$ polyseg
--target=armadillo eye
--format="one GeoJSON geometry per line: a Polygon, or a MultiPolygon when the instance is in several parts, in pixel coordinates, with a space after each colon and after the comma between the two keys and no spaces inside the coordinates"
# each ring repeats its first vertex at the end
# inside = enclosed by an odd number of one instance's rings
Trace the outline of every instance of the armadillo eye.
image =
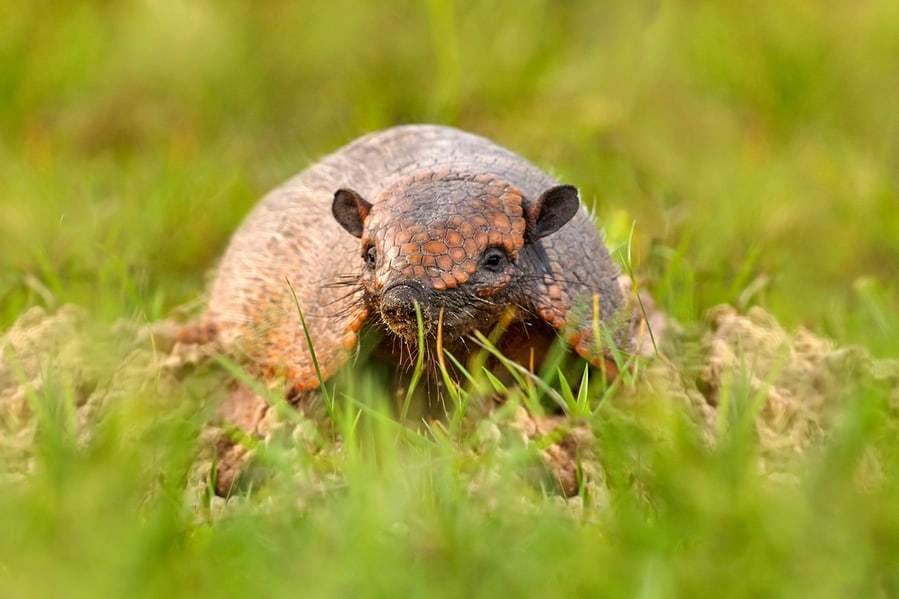
{"type": "Polygon", "coordinates": [[[367,268],[373,268],[376,266],[377,258],[377,254],[375,246],[371,246],[363,253],[363,259],[367,268]]]}
{"type": "Polygon", "coordinates": [[[509,259],[507,254],[503,249],[496,247],[491,247],[486,250],[483,255],[480,264],[483,269],[494,272],[499,272],[505,269],[509,259]]]}

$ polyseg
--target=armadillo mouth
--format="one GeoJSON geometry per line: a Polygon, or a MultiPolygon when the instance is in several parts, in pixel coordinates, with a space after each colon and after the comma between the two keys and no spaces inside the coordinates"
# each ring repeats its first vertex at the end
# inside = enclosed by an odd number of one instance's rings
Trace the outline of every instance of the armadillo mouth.
{"type": "Polygon", "coordinates": [[[421,324],[419,325],[417,317],[414,313],[402,318],[391,318],[391,315],[383,312],[380,315],[382,323],[389,332],[401,338],[409,345],[417,346],[421,337],[426,344],[434,344],[439,336],[447,347],[454,346],[460,335],[459,330],[446,321],[453,319],[448,314],[441,318],[439,312],[435,314],[424,305],[421,309],[421,324]]]}
{"type": "MultiPolygon", "coordinates": [[[[382,319],[385,325],[390,332],[402,338],[409,344],[417,344],[419,337],[419,330],[417,322],[398,321],[400,322],[382,319]]],[[[429,328],[423,324],[423,332],[426,339],[429,335],[429,328]]]]}
{"type": "Polygon", "coordinates": [[[448,349],[457,347],[460,342],[468,333],[462,332],[451,324],[446,322],[437,315],[432,315],[423,309],[420,329],[416,319],[408,320],[393,321],[382,314],[382,321],[388,331],[400,338],[407,344],[414,347],[419,345],[420,338],[427,345],[441,345],[448,349]]]}

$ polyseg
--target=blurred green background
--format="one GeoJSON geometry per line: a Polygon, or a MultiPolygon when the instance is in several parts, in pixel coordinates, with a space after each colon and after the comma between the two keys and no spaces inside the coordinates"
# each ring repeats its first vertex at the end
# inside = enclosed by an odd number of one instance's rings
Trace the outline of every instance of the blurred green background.
{"type": "MultiPolygon", "coordinates": [[[[792,0],[564,0],[377,2],[348,1],[0,0],[0,331],[30,306],[85,305],[101,329],[117,318],[154,322],[196,302],[230,234],[258,198],[316,158],[369,130],[407,122],[443,122],[486,135],[578,186],[599,217],[610,245],[672,316],[700,330],[704,311],[718,303],[765,306],[790,329],[803,325],[843,343],[861,343],[878,356],[899,357],[899,4],[894,0],[839,2],[792,0]]],[[[793,470],[781,478],[761,473],[753,420],[723,417],[711,449],[661,396],[632,411],[607,401],[586,423],[595,434],[608,484],[600,496],[567,502],[522,478],[536,457],[534,447],[475,454],[459,439],[410,434],[368,414],[385,429],[338,452],[283,457],[288,472],[250,498],[195,504],[189,471],[210,406],[191,378],[175,397],[138,375],[85,437],[75,420],[76,377],[49,357],[43,386],[28,397],[39,423],[31,469],[18,479],[0,468],[0,595],[13,597],[308,596],[717,596],[888,597],[899,593],[899,462],[895,378],[839,380],[842,405],[821,445],[786,460],[793,470]]],[[[736,380],[720,393],[760,409],[750,386],[736,380]]],[[[122,359],[83,355],[88,371],[122,359]]],[[[370,392],[371,380],[361,378],[354,389],[370,392]]],[[[0,434],[0,460],[11,451],[0,434]]]]}
{"type": "Polygon", "coordinates": [[[717,302],[764,304],[791,326],[804,323],[839,339],[889,347],[865,298],[874,293],[894,309],[899,256],[899,5],[889,0],[836,3],[784,2],[522,1],[455,4],[449,1],[360,3],[346,0],[253,3],[151,0],[140,2],[5,2],[0,27],[0,240],[0,317],[7,325],[27,304],[74,302],[93,306],[106,317],[128,314],[157,319],[201,292],[205,277],[232,231],[258,197],[316,158],[367,131],[404,122],[440,122],[486,134],[581,188],[584,199],[594,203],[614,247],[625,242],[634,223],[633,262],[668,311],[687,321],[717,302]]]}

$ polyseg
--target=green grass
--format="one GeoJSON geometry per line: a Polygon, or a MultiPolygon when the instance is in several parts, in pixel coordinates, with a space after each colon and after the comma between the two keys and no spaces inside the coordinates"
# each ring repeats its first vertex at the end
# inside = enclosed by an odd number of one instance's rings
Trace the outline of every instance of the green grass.
{"type": "Polygon", "coordinates": [[[176,382],[126,356],[136,346],[132,329],[109,334],[113,322],[146,323],[196,309],[208,272],[252,202],[316,157],[369,130],[402,122],[443,122],[486,134],[578,186],[605,226],[608,240],[665,310],[684,325],[669,350],[684,381],[699,380],[706,310],[720,303],[765,307],[789,329],[801,326],[882,359],[899,358],[899,169],[896,164],[899,8],[890,0],[819,6],[803,2],[550,2],[534,0],[456,5],[450,2],[162,2],[6,2],[0,34],[0,331],[31,307],[83,306],[88,312],[77,327],[59,332],[40,366],[44,383],[25,399],[40,423],[27,466],[12,439],[18,417],[0,402],[0,589],[2,597],[158,596],[755,596],[899,596],[899,447],[896,374],[851,369],[825,381],[834,405],[823,436],[803,453],[781,455],[775,476],[758,469],[765,448],[754,433],[759,391],[736,374],[718,392],[724,407],[710,446],[692,415],[665,385],[626,385],[606,397],[567,397],[580,422],[592,431],[604,479],[566,504],[541,469],[536,444],[522,444],[499,412],[475,427],[415,432],[395,424],[375,373],[347,372],[333,387],[337,427],[346,440],[339,452],[328,436],[272,446],[266,453],[272,481],[224,505],[206,496],[192,467],[201,446],[198,435],[222,393],[220,372],[207,368],[176,382]],[[110,398],[81,424],[75,406],[94,390],[110,388],[110,398]]]}

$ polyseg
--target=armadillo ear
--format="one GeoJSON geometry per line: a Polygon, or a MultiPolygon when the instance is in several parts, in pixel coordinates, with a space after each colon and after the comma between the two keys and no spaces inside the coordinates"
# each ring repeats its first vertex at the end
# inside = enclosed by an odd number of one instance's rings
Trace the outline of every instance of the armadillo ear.
{"type": "Polygon", "coordinates": [[[580,206],[577,187],[569,185],[558,185],[545,190],[538,198],[527,205],[525,211],[527,226],[526,234],[528,242],[534,241],[556,232],[576,214],[580,206]]]}
{"type": "Polygon", "coordinates": [[[364,226],[364,222],[371,210],[372,204],[365,200],[355,191],[348,189],[340,189],[335,192],[332,208],[332,213],[337,222],[347,231],[357,238],[361,238],[364,226]]]}

